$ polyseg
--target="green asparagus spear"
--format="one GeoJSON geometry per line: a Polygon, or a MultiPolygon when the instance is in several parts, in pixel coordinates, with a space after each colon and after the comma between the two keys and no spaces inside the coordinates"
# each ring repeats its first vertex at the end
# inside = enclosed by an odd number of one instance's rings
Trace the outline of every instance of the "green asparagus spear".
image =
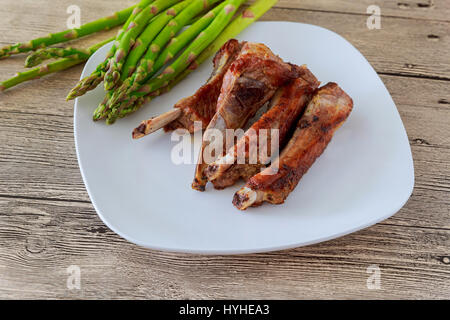
{"type": "Polygon", "coordinates": [[[170,22],[152,43],[144,58],[139,65],[134,81],[139,82],[145,81],[149,76],[149,74],[154,70],[153,65],[156,59],[159,55],[162,48],[194,17],[206,8],[207,8],[220,0],[195,0],[195,1],[170,22]]]}
{"type": "Polygon", "coordinates": [[[67,48],[48,48],[40,49],[33,53],[28,56],[25,62],[25,67],[29,68],[34,67],[42,63],[43,61],[54,58],[73,58],[71,59],[88,58],[91,53],[84,49],[78,49],[69,47],[67,48]]]}
{"type": "Polygon", "coordinates": [[[224,2],[206,14],[186,30],[177,37],[173,38],[150,69],[147,68],[153,63],[155,55],[153,55],[153,52],[148,52],[142,61],[137,71],[133,76],[126,79],[120,88],[116,90],[110,103],[113,104],[122,100],[130,93],[136,90],[143,81],[138,80],[142,79],[146,80],[159,70],[172,58],[179,52],[203,30],[210,24],[227,3],[224,2]]]}
{"type": "Polygon", "coordinates": [[[94,89],[103,81],[104,74],[104,70],[107,66],[108,60],[103,61],[92,74],[88,76],[79,81],[71,90],[66,98],[67,101],[74,99],[85,94],[85,93],[94,89]]]}
{"type": "Polygon", "coordinates": [[[181,75],[177,76],[174,80],[170,81],[169,85],[153,92],[145,96],[139,98],[132,104],[126,108],[120,111],[118,118],[123,118],[128,115],[136,111],[141,108],[144,104],[148,103],[152,100],[158,96],[159,96],[168,92],[174,87],[181,81],[185,78],[185,74],[179,74],[181,75]]]}
{"type": "MultiPolygon", "coordinates": [[[[42,77],[42,76],[59,71],[67,69],[78,64],[82,63],[87,60],[89,56],[85,57],[80,57],[76,59],[70,58],[64,58],[46,65],[28,70],[24,72],[19,73],[15,76],[11,78],[0,83],[0,91],[2,91],[12,87],[26,81],[42,77]]],[[[115,39],[114,38],[110,38],[95,45],[87,49],[88,52],[93,53],[105,44],[115,39]]]]}
{"type": "Polygon", "coordinates": [[[92,22],[87,23],[77,28],[63,31],[58,33],[50,34],[46,37],[39,38],[23,43],[19,43],[6,46],[0,49],[0,59],[8,57],[11,55],[35,50],[55,44],[69,41],[78,38],[103,30],[107,30],[124,23],[131,14],[135,7],[136,6],[131,7],[115,13],[111,16],[102,18],[92,22]]]}
{"type": "Polygon", "coordinates": [[[148,81],[146,84],[133,93],[131,95],[129,101],[119,102],[111,106],[107,121],[108,125],[114,123],[120,113],[121,110],[129,104],[134,102],[137,98],[168,85],[170,80],[174,79],[179,74],[185,70],[199,55],[204,50],[215,40],[228,24],[238,9],[246,0],[227,0],[225,7],[221,11],[211,24],[202,32],[197,37],[187,49],[168,67],[157,77],[148,81]]]}
{"type": "MultiPolygon", "coordinates": [[[[182,10],[188,6],[193,0],[186,0],[173,6],[165,11],[157,15],[147,26],[137,39],[127,58],[123,68],[120,81],[121,82],[134,72],[137,64],[149,45],[163,28],[182,10]]],[[[113,96],[114,90],[109,90],[106,94],[105,99],[100,103],[95,112],[96,116],[93,117],[94,121],[101,119],[101,115],[103,115],[107,109],[108,103],[113,96]]]]}
{"type": "Polygon", "coordinates": [[[217,38],[233,17],[235,13],[246,0],[227,0],[226,4],[214,20],[204,31],[200,33],[188,48],[169,66],[156,78],[151,80],[146,84],[145,88],[141,88],[139,91],[139,95],[146,95],[144,94],[158,89],[168,84],[168,81],[173,79],[180,73],[186,69],[198,56],[206,48],[217,38]]]}
{"type": "Polygon", "coordinates": [[[123,35],[114,56],[110,59],[109,68],[105,75],[104,80],[105,89],[110,90],[114,88],[119,80],[123,65],[130,50],[136,39],[153,17],[163,10],[179,2],[181,0],[156,0],[156,1],[142,10],[129,25],[127,30],[123,35]]]}
{"type": "MultiPolygon", "coordinates": [[[[251,6],[246,9],[235,19],[230,23],[227,27],[207,49],[205,49],[195,61],[195,64],[200,65],[211,56],[217,52],[228,40],[234,38],[263,15],[279,1],[277,0],[256,0],[251,6]]],[[[191,67],[190,70],[186,70],[189,74],[192,70],[191,67]]]]}
{"type": "MultiPolygon", "coordinates": [[[[227,27],[197,58],[194,62],[192,62],[190,67],[185,70],[169,83],[168,90],[169,90],[175,85],[186,77],[221,48],[229,39],[234,38],[251,24],[257,20],[272,7],[276,4],[278,0],[257,0],[238,17],[231,22],[227,27]]],[[[135,102],[131,103],[120,111],[119,117],[122,118],[129,114],[138,110],[141,106],[160,94],[158,90],[138,99],[135,102]]]]}
{"type": "Polygon", "coordinates": [[[156,0],[141,0],[135,7],[132,13],[127,20],[120,30],[119,30],[115,40],[116,40],[107,55],[107,59],[113,57],[117,48],[117,45],[121,40],[123,36],[128,29],[130,24],[137,16],[142,10],[154,2],[156,0]]]}
{"type": "Polygon", "coordinates": [[[127,107],[120,111],[118,118],[123,118],[128,115],[136,111],[141,108],[144,104],[148,103],[155,98],[159,96],[168,92],[180,82],[185,78],[186,74],[182,73],[170,82],[168,86],[159,89],[150,93],[145,96],[137,98],[133,103],[129,103],[127,107]]]}
{"type": "Polygon", "coordinates": [[[208,26],[214,19],[217,15],[223,8],[226,4],[226,1],[209,12],[177,37],[173,38],[158,58],[155,63],[153,69],[157,71],[159,70],[172,59],[187,45],[198,36],[198,34],[208,26]]]}
{"type": "Polygon", "coordinates": [[[67,100],[71,100],[79,96],[84,95],[88,91],[95,89],[103,80],[108,67],[110,58],[114,56],[117,46],[117,42],[120,42],[126,30],[128,29],[129,25],[142,10],[149,5],[155,1],[153,0],[141,0],[135,7],[120,31],[119,31],[113,44],[105,59],[105,61],[98,65],[96,69],[90,76],[86,77],[78,82],[76,86],[70,91],[66,99],[67,100]]]}
{"type": "Polygon", "coordinates": [[[171,20],[176,16],[194,0],[186,0],[179,3],[168,9],[164,12],[159,14],[152,23],[147,26],[137,39],[132,48],[129,54],[126,59],[121,77],[122,77],[122,81],[124,80],[134,72],[139,61],[142,56],[150,44],[155,38],[158,34],[167,24],[171,20]]]}

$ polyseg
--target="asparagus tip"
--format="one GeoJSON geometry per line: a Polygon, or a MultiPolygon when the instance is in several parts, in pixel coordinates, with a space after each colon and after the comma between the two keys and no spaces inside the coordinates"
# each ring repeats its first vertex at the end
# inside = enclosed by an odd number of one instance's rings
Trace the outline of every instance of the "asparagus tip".
{"type": "Polygon", "coordinates": [[[74,89],[76,88],[73,88],[68,94],[66,98],[66,101],[69,101],[74,99],[77,95],[76,93],[78,92],[74,89]]]}

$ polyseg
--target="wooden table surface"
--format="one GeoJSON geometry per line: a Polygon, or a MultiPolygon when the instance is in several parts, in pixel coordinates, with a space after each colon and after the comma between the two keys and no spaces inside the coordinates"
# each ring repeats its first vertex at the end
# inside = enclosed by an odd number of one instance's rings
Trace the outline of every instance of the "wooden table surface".
{"type": "MultiPolygon", "coordinates": [[[[379,74],[395,100],[408,134],[414,158],[416,181],[413,195],[403,209],[386,221],[354,234],[320,244],[278,252],[232,256],[209,256],[167,253],[144,249],[122,239],[107,228],[97,216],[83,184],[76,158],[73,135],[73,102],[65,102],[66,93],[79,78],[82,66],[22,85],[0,95],[0,298],[235,298],[239,299],[268,298],[284,299],[332,298],[418,298],[450,298],[450,19],[450,0],[404,0],[398,1],[376,0],[280,0],[276,6],[264,16],[262,20],[284,20],[316,24],[341,34],[363,53],[379,74]],[[366,25],[368,6],[373,4],[381,8],[381,29],[369,30],[366,25]],[[80,290],[67,287],[68,269],[72,265],[79,266],[81,273],[80,290]],[[379,267],[381,283],[379,289],[367,285],[369,266],[379,267]]],[[[65,28],[67,17],[66,8],[74,3],[81,8],[82,23],[106,15],[136,1],[114,0],[105,1],[71,0],[49,1],[3,0],[0,9],[0,45],[23,41],[65,28]]],[[[5,79],[22,69],[24,58],[22,54],[0,62],[0,77],[5,79]]],[[[76,43],[81,46],[106,38],[104,33],[76,43]]]]}

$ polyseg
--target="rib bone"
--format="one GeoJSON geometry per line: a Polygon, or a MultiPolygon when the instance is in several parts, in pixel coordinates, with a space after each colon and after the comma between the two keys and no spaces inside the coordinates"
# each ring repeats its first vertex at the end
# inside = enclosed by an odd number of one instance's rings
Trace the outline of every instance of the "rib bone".
{"type": "Polygon", "coordinates": [[[173,109],[159,116],[143,121],[138,127],[134,129],[132,135],[133,139],[138,139],[143,137],[154,132],[168,124],[178,118],[182,113],[181,109],[173,109]]]}

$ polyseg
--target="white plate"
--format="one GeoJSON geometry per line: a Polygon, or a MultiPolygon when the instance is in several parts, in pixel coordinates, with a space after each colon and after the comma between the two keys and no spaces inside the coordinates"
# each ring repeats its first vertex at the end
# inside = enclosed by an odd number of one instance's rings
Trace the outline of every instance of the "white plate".
{"type": "MultiPolygon", "coordinates": [[[[156,99],[137,113],[110,126],[92,121],[92,112],[105,95],[102,86],[76,100],[74,122],[76,148],[83,179],[95,209],[106,225],[127,240],[148,248],[171,251],[213,254],[232,254],[269,251],[296,247],[332,239],[364,228],[390,217],[403,206],[411,194],[414,183],[414,171],[410,147],[406,133],[395,104],[381,80],[365,58],[344,38],[328,30],[312,25],[283,22],[257,22],[241,34],[238,39],[266,44],[286,61],[307,65],[322,83],[334,80],[354,99],[354,109],[347,121],[337,132],[323,155],[318,159],[283,205],[268,205],[250,209],[243,213],[232,207],[232,197],[239,185],[219,192],[210,188],[203,193],[192,190],[190,186],[194,171],[194,165],[176,165],[171,162],[171,150],[176,143],[171,141],[171,135],[161,131],[137,141],[131,139],[131,131],[140,121],[167,111],[181,98],[192,94],[208,77],[212,69],[211,63],[207,62],[169,93],[156,99]]],[[[92,56],[85,66],[82,77],[89,75],[104,58],[110,46],[106,45],[92,56]]]]}

